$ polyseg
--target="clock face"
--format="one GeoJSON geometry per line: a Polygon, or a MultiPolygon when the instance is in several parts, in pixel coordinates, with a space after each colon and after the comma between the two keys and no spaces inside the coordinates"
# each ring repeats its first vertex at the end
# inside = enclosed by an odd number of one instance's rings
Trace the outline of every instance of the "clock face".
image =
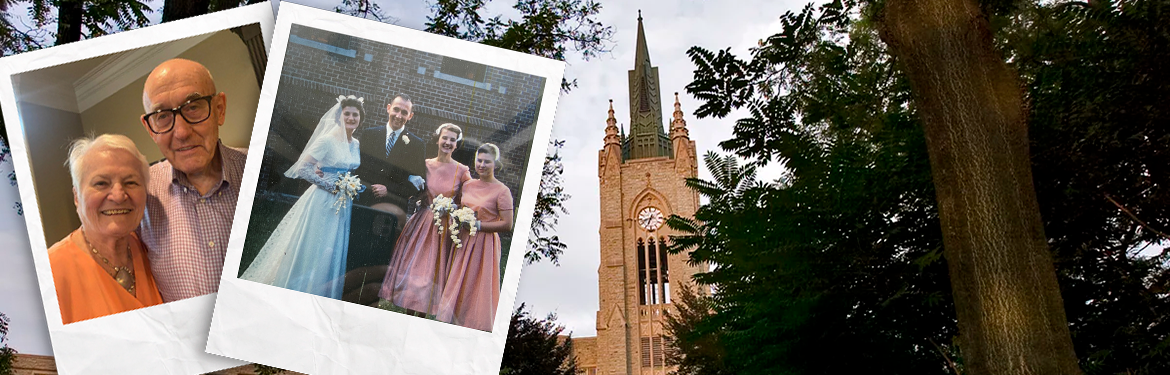
{"type": "Polygon", "coordinates": [[[653,231],[659,228],[664,221],[664,217],[660,210],[653,207],[648,207],[641,211],[638,216],[638,222],[640,226],[649,231],[653,231]]]}

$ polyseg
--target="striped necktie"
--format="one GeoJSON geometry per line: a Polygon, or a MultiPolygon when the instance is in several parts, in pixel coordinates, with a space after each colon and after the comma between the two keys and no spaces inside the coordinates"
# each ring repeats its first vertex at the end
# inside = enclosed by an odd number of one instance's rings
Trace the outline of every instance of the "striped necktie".
{"type": "Polygon", "coordinates": [[[395,143],[397,137],[395,135],[396,131],[391,131],[391,137],[387,140],[385,149],[386,151],[386,155],[388,156],[390,152],[390,151],[395,143]]]}

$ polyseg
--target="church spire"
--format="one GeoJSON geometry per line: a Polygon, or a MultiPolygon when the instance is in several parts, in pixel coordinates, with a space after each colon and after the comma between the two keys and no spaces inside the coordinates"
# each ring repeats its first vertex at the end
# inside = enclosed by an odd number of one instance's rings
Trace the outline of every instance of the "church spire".
{"type": "MultiPolygon", "coordinates": [[[[636,44],[636,49],[634,67],[635,74],[639,80],[641,93],[649,94],[650,84],[649,73],[653,68],[651,63],[645,36],[643,20],[639,9],[636,44]]],[[[640,111],[647,110],[643,108],[639,108],[640,111]]]]}
{"type": "Polygon", "coordinates": [[[611,98],[609,101],[608,117],[606,121],[607,125],[605,129],[605,133],[604,142],[606,147],[612,145],[620,147],[621,140],[618,134],[619,130],[617,126],[617,121],[615,117],[615,112],[613,108],[613,101],[611,98]]]}
{"type": "Polygon", "coordinates": [[[687,128],[685,119],[683,119],[684,113],[681,109],[681,105],[679,101],[679,97],[677,92],[674,93],[675,99],[673,117],[671,124],[670,135],[672,140],[679,138],[685,138],[689,139],[689,132],[687,128]]]}
{"type": "Polygon", "coordinates": [[[628,141],[633,143],[622,147],[629,150],[628,158],[633,159],[666,156],[672,156],[672,144],[664,129],[659,86],[658,69],[651,64],[642,17],[639,9],[634,69],[628,71],[629,77],[630,103],[630,137],[628,141]]]}

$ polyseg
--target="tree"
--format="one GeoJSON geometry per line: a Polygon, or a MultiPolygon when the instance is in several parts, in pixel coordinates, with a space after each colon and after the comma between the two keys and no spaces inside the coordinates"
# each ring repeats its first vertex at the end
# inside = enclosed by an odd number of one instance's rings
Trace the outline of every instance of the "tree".
{"type": "Polygon", "coordinates": [[[1154,243],[1170,244],[1165,234],[1170,223],[1170,150],[1163,146],[1170,138],[1170,129],[1160,125],[1170,121],[1170,108],[1156,104],[1170,99],[1170,77],[1161,66],[1170,53],[1170,14],[1165,10],[1170,1],[1154,1],[1041,4],[1025,3],[1006,16],[993,16],[993,24],[1006,25],[996,38],[1026,84],[1034,179],[1050,248],[1054,255],[1074,344],[1084,372],[1104,374],[1129,373],[1156,374],[1170,372],[1170,355],[1164,349],[1170,328],[1157,322],[1166,321],[1170,303],[1165,287],[1170,277],[1166,251],[1150,256],[1148,246],[1154,243]]]}
{"type": "MultiPolygon", "coordinates": [[[[709,201],[692,219],[674,218],[669,223],[685,235],[675,237],[676,251],[690,251],[691,259],[717,265],[712,272],[697,275],[696,282],[717,288],[712,314],[701,322],[726,331],[720,342],[735,373],[972,373],[958,325],[943,242],[933,172],[920,110],[903,67],[879,36],[875,3],[836,1],[783,15],[781,32],[764,39],[745,61],[725,50],[713,52],[697,47],[688,51],[697,68],[688,92],[703,101],[695,115],[721,117],[740,107],[749,114],[735,122],[735,136],[719,145],[754,165],[782,163],[787,171],[777,182],[739,190],[719,182],[692,182],[709,201]],[[849,353],[849,361],[814,361],[826,352],[849,353]]],[[[1170,100],[1170,77],[1159,68],[1170,45],[1165,1],[1136,1],[1118,5],[1107,2],[1074,3],[986,2],[990,35],[1018,73],[1031,116],[1026,117],[1034,182],[1046,242],[1052,255],[1080,368],[1091,374],[1157,374],[1170,370],[1170,325],[1170,298],[1163,287],[1170,264],[1167,252],[1141,253],[1149,244],[1166,241],[1170,204],[1163,165],[1169,165],[1166,107],[1154,104],[1170,100]]]]}
{"type": "Polygon", "coordinates": [[[13,24],[9,16],[9,9],[18,2],[15,0],[0,0],[0,12],[3,12],[3,16],[0,16],[0,56],[5,56],[22,51],[42,48],[45,41],[44,33],[36,30],[25,30],[13,24]]]}
{"type": "Polygon", "coordinates": [[[1018,74],[995,49],[988,19],[974,0],[888,1],[876,11],[879,34],[907,76],[923,123],[930,159],[958,323],[965,367],[973,374],[1080,373],[1073,347],[1051,253],[1048,248],[1033,182],[1027,130],[1027,118],[1018,74]]]}
{"type": "Polygon", "coordinates": [[[377,21],[394,24],[398,22],[397,18],[386,15],[382,10],[380,6],[376,1],[370,0],[342,0],[342,4],[334,8],[335,12],[346,14],[357,17],[364,18],[373,19],[377,21]]]}
{"type": "Polygon", "coordinates": [[[57,26],[55,45],[59,45],[99,36],[149,24],[146,13],[151,11],[146,3],[136,0],[106,0],[92,1],[70,0],[31,0],[32,4],[30,14],[36,22],[38,29],[54,22],[57,26]]]}
{"type": "Polygon", "coordinates": [[[679,289],[678,300],[672,302],[675,311],[666,313],[664,317],[664,331],[666,337],[676,338],[668,341],[668,349],[666,353],[666,365],[678,367],[673,375],[733,375],[724,361],[726,351],[720,341],[724,338],[719,331],[706,331],[710,328],[706,324],[714,308],[714,301],[708,296],[700,294],[692,285],[682,284],[679,289]]]}
{"type": "MultiPolygon", "coordinates": [[[[520,20],[503,19],[500,14],[487,19],[481,14],[488,0],[438,0],[432,6],[433,13],[426,24],[426,31],[438,34],[563,61],[570,48],[586,60],[608,51],[613,32],[611,27],[602,24],[594,18],[601,11],[601,5],[593,0],[518,0],[513,7],[520,12],[520,20]]],[[[576,85],[576,80],[569,81],[562,80],[562,90],[567,91],[576,85]]]]}
{"type": "Polygon", "coordinates": [[[13,364],[17,351],[8,345],[9,319],[5,314],[0,313],[0,375],[11,375],[13,372],[13,364]]]}
{"type": "Polygon", "coordinates": [[[537,193],[537,199],[528,239],[528,246],[525,256],[526,264],[536,263],[543,259],[547,259],[554,264],[559,265],[559,256],[567,247],[555,233],[559,215],[568,213],[563,203],[569,199],[570,195],[564,192],[562,176],[563,172],[563,166],[559,152],[565,141],[553,139],[550,143],[551,153],[546,155],[541,177],[540,189],[537,193]]]}
{"type": "Polygon", "coordinates": [[[505,351],[502,359],[500,375],[576,375],[577,371],[576,360],[572,353],[572,344],[569,335],[561,336],[564,328],[555,323],[556,315],[550,314],[544,319],[534,319],[525,309],[523,302],[513,313],[510,320],[505,351]]]}
{"type": "Polygon", "coordinates": [[[260,2],[256,0],[166,0],[162,9],[162,22],[167,22],[201,15],[227,9],[234,8],[242,4],[252,4],[260,2]]]}

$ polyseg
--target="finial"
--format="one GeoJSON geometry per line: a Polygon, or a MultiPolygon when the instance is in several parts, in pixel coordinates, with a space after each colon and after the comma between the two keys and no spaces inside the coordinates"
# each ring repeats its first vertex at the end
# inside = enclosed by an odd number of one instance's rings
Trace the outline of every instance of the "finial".
{"type": "MultiPolygon", "coordinates": [[[[613,100],[611,98],[609,102],[608,116],[606,121],[607,125],[607,129],[615,126],[617,121],[614,116],[615,116],[615,112],[613,106],[613,100]]],[[[616,129],[613,130],[616,132],[616,129]]]]}
{"type": "Polygon", "coordinates": [[[679,102],[678,92],[674,92],[675,99],[675,103],[678,104],[679,102]]]}
{"type": "Polygon", "coordinates": [[[642,21],[642,18],[641,11],[639,8],[638,13],[638,21],[642,21]]]}

